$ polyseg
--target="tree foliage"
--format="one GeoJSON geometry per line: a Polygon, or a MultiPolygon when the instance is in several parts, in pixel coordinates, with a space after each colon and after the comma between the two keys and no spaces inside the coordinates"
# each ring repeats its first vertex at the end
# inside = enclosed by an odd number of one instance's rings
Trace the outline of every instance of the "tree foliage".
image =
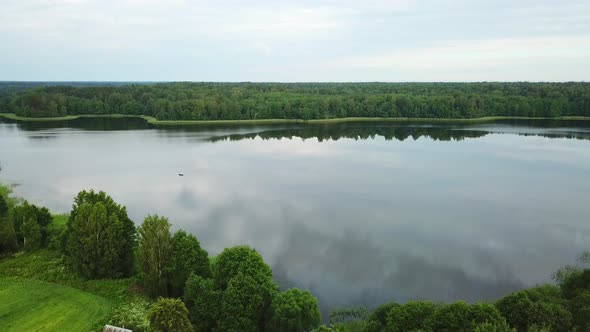
{"type": "Polygon", "coordinates": [[[464,302],[458,302],[450,304],[438,306],[432,317],[432,329],[436,331],[447,332],[455,331],[459,332],[463,331],[465,332],[474,330],[479,325],[485,323],[498,324],[502,324],[505,320],[493,305],[480,303],[471,305],[464,302]]]}
{"type": "Polygon", "coordinates": [[[6,200],[3,195],[0,195],[0,218],[2,218],[7,217],[8,213],[8,204],[6,201],[6,200]]]}
{"type": "Polygon", "coordinates": [[[390,331],[395,332],[400,331],[411,331],[422,330],[427,331],[431,330],[433,322],[432,321],[432,317],[437,307],[437,305],[431,302],[423,301],[411,301],[401,306],[394,306],[389,312],[387,316],[387,324],[390,331]]]}
{"type": "Polygon", "coordinates": [[[189,234],[182,230],[178,230],[174,235],[172,241],[172,249],[170,267],[170,283],[171,295],[177,297],[182,296],[187,279],[192,274],[206,278],[211,277],[211,270],[207,251],[201,248],[200,243],[194,235],[189,234]]]}
{"type": "Polygon", "coordinates": [[[519,331],[528,331],[533,325],[547,327],[554,331],[569,331],[572,325],[572,314],[567,310],[565,301],[561,296],[559,288],[547,285],[528,289],[513,293],[501,299],[496,303],[496,307],[506,319],[508,323],[519,331]]]}
{"type": "Polygon", "coordinates": [[[391,303],[386,303],[379,306],[371,313],[367,320],[368,321],[367,325],[366,332],[386,332],[387,326],[387,318],[388,312],[392,310],[395,307],[399,307],[400,304],[393,302],[389,302],[391,303]]]}
{"type": "Polygon", "coordinates": [[[9,90],[2,99],[5,109],[22,116],[37,117],[50,117],[80,114],[114,114],[149,115],[161,120],[192,120],[299,119],[304,120],[352,117],[469,118],[488,116],[526,116],[531,117],[590,116],[590,83],[339,83],[184,83],[140,84],[116,86],[71,86],[57,85],[30,89],[22,88],[9,90]]]}
{"type": "Polygon", "coordinates": [[[109,323],[111,325],[123,327],[138,332],[149,332],[149,323],[147,315],[149,308],[149,302],[139,296],[125,302],[114,308],[109,323]]]}
{"type": "Polygon", "coordinates": [[[224,314],[218,322],[220,330],[229,331],[238,330],[247,331],[263,330],[266,324],[267,314],[270,308],[271,301],[278,288],[272,278],[272,272],[270,268],[256,251],[246,246],[239,246],[226,249],[218,256],[213,269],[214,280],[218,288],[223,292],[221,306],[224,314]]]}
{"type": "Polygon", "coordinates": [[[77,272],[88,278],[100,278],[126,276],[132,275],[133,267],[135,239],[135,226],[127,215],[126,208],[114,202],[112,198],[103,192],[96,193],[92,190],[80,192],[76,197],[68,222],[68,227],[66,253],[69,255],[72,265],[77,272]]]}
{"type": "MultiPolygon", "coordinates": [[[[28,251],[35,250],[42,247],[47,247],[49,240],[48,229],[51,225],[52,217],[47,208],[34,205],[25,200],[21,204],[15,205],[9,208],[8,204],[1,208],[5,211],[0,216],[0,245],[6,251],[11,251],[21,249],[28,251]]],[[[7,202],[2,198],[5,204],[7,202]]]]}
{"type": "Polygon", "coordinates": [[[366,307],[362,306],[352,306],[350,307],[336,308],[330,311],[329,320],[331,324],[339,324],[351,322],[353,321],[364,320],[368,318],[370,314],[370,312],[366,307]]]}
{"type": "Polygon", "coordinates": [[[179,299],[163,298],[159,298],[150,308],[148,314],[151,329],[155,332],[192,332],[193,330],[190,322],[188,318],[188,311],[183,302],[179,299]]]}
{"type": "Polygon", "coordinates": [[[169,266],[172,255],[173,244],[170,229],[171,226],[167,218],[156,215],[148,215],[137,231],[138,237],[137,258],[142,270],[143,279],[150,292],[154,296],[168,296],[168,282],[170,270],[169,266]]]}
{"type": "Polygon", "coordinates": [[[203,332],[215,330],[219,318],[222,314],[221,305],[222,292],[216,288],[214,280],[193,274],[187,280],[184,295],[184,300],[190,312],[190,318],[197,332],[203,332]]]}
{"type": "MultiPolygon", "coordinates": [[[[268,326],[271,313],[271,302],[278,290],[276,285],[272,278],[272,272],[270,268],[256,251],[246,246],[239,246],[226,249],[217,257],[212,269],[212,278],[206,278],[193,274],[187,280],[184,299],[190,311],[192,321],[198,331],[206,331],[214,329],[220,331],[262,331],[268,326]]],[[[299,319],[307,319],[307,316],[303,315],[299,319]]],[[[306,324],[304,321],[299,324],[306,324]]]]}
{"type": "Polygon", "coordinates": [[[564,280],[560,286],[564,297],[567,299],[575,298],[578,294],[585,292],[590,291],[590,269],[584,269],[586,270],[578,271],[573,273],[564,280]]]}
{"type": "Polygon", "coordinates": [[[268,331],[287,332],[292,332],[309,331],[318,326],[321,320],[319,308],[317,300],[309,291],[302,291],[296,288],[275,294],[272,301],[271,308],[271,317],[268,326],[268,331]]]}

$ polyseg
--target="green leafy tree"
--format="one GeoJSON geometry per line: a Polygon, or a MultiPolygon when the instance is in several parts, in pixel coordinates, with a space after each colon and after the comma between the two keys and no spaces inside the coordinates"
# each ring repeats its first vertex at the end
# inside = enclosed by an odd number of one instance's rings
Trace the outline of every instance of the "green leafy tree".
{"type": "Polygon", "coordinates": [[[395,307],[399,307],[401,305],[395,302],[386,303],[381,305],[374,310],[370,315],[367,320],[367,325],[366,332],[385,332],[387,327],[387,316],[388,312],[395,307]]]}
{"type": "Polygon", "coordinates": [[[42,237],[41,228],[34,218],[26,218],[20,226],[20,228],[23,240],[23,248],[27,251],[32,251],[40,248],[42,241],[42,237]]]}
{"type": "Polygon", "coordinates": [[[316,298],[308,291],[302,291],[296,288],[275,294],[271,304],[271,317],[268,326],[269,331],[281,331],[290,332],[309,331],[318,326],[321,321],[319,307],[316,298]]]}
{"type": "Polygon", "coordinates": [[[40,247],[46,247],[48,243],[48,228],[52,221],[52,217],[47,208],[37,206],[26,201],[21,204],[13,207],[9,212],[8,216],[14,229],[17,240],[17,246],[27,250],[34,250],[40,247]]]}
{"type": "Polygon", "coordinates": [[[263,330],[266,324],[266,315],[269,311],[272,298],[278,289],[272,278],[272,272],[270,268],[256,251],[246,246],[236,246],[238,247],[226,248],[217,258],[213,270],[214,280],[218,289],[223,292],[221,305],[224,313],[218,323],[221,330],[226,330],[230,331],[241,326],[244,331],[259,329],[263,330]]]}
{"type": "Polygon", "coordinates": [[[269,266],[264,261],[261,255],[254,250],[246,246],[238,246],[224,249],[216,258],[216,262],[213,266],[213,277],[219,289],[224,290],[228,287],[229,281],[233,278],[238,275],[238,272],[243,272],[247,274],[254,274],[259,275],[264,279],[272,279],[272,272],[269,266]]]}
{"type": "Polygon", "coordinates": [[[184,299],[190,310],[190,317],[198,331],[208,331],[214,329],[218,331],[260,331],[266,328],[269,319],[271,300],[278,290],[272,278],[272,272],[270,268],[256,251],[246,246],[239,246],[226,249],[217,257],[212,270],[213,279],[209,279],[193,274],[187,280],[184,299]]]}
{"type": "Polygon", "coordinates": [[[9,209],[8,204],[3,195],[0,195],[0,253],[14,251],[18,246],[16,233],[13,220],[9,216],[9,209]]]}
{"type": "Polygon", "coordinates": [[[3,195],[0,195],[0,218],[7,217],[8,215],[8,204],[5,199],[3,195]]]}
{"type": "Polygon", "coordinates": [[[13,207],[10,211],[8,218],[12,221],[17,239],[17,246],[20,248],[25,248],[27,240],[27,235],[33,235],[35,238],[40,237],[40,229],[31,224],[36,223],[36,214],[33,205],[29,204],[28,201],[25,201],[21,204],[13,207]],[[39,231],[39,234],[36,234],[36,231],[39,231]]]}
{"type": "Polygon", "coordinates": [[[43,247],[47,247],[49,240],[49,227],[51,226],[53,219],[49,210],[45,207],[40,207],[33,205],[34,212],[35,214],[36,222],[39,226],[41,235],[41,239],[40,244],[43,247]]]}
{"type": "Polygon", "coordinates": [[[222,292],[217,289],[212,279],[207,279],[197,275],[193,274],[187,279],[184,296],[184,300],[189,310],[191,320],[197,332],[203,332],[216,330],[218,320],[222,313],[221,308],[221,304],[222,292]]]}
{"type": "Polygon", "coordinates": [[[17,238],[13,220],[7,217],[0,217],[0,253],[5,252],[10,252],[16,250],[18,246],[17,238]]]}
{"type": "Polygon", "coordinates": [[[505,317],[510,326],[514,327],[519,331],[528,331],[533,325],[546,327],[554,331],[570,331],[572,324],[572,314],[567,310],[565,301],[561,296],[559,288],[547,285],[528,289],[513,293],[499,300],[496,305],[501,314],[505,317]]]}
{"type": "Polygon", "coordinates": [[[228,286],[223,293],[221,307],[224,314],[220,317],[219,324],[220,330],[225,331],[254,331],[263,330],[266,324],[267,319],[266,315],[270,308],[271,301],[272,297],[277,290],[276,285],[272,279],[259,272],[251,271],[239,271],[235,276],[230,279],[228,286]]]}
{"type": "Polygon", "coordinates": [[[565,265],[558,269],[551,277],[558,283],[556,284],[562,285],[571,275],[582,272],[585,268],[590,268],[590,252],[586,251],[579,255],[576,260],[576,264],[570,265],[565,265]]]}
{"type": "Polygon", "coordinates": [[[178,299],[164,298],[160,298],[149,308],[148,317],[151,329],[156,332],[189,332],[194,331],[188,318],[188,311],[183,302],[178,299]]]}
{"type": "Polygon", "coordinates": [[[81,191],[75,199],[73,207],[69,218],[66,245],[66,253],[70,258],[73,268],[84,277],[91,278],[99,278],[129,276],[133,271],[133,250],[135,243],[135,227],[127,215],[126,209],[115,203],[111,197],[102,192],[97,193],[92,191],[81,191]]]}
{"type": "Polygon", "coordinates": [[[330,311],[329,320],[331,324],[337,324],[348,323],[354,321],[358,321],[367,319],[370,315],[370,311],[366,307],[362,306],[351,306],[353,307],[336,308],[330,311]]]}
{"type": "Polygon", "coordinates": [[[565,279],[561,285],[561,289],[564,297],[568,299],[571,299],[577,296],[578,294],[590,291],[590,269],[586,269],[574,272],[565,279]]]}
{"type": "Polygon", "coordinates": [[[437,306],[433,303],[425,301],[411,301],[401,306],[392,308],[387,315],[388,329],[393,332],[402,331],[414,331],[421,330],[428,331],[432,329],[432,319],[437,306]]]}
{"type": "Polygon", "coordinates": [[[174,235],[172,241],[172,249],[170,269],[170,287],[172,296],[179,297],[183,295],[186,282],[190,274],[194,274],[206,278],[211,276],[211,270],[207,251],[201,248],[200,244],[196,237],[179,229],[174,235]]]}
{"type": "Polygon", "coordinates": [[[172,240],[170,230],[171,226],[167,218],[156,215],[148,215],[142,224],[138,229],[138,237],[137,258],[142,270],[142,275],[145,283],[153,296],[167,296],[169,266],[172,253],[172,240]]]}
{"type": "Polygon", "coordinates": [[[585,291],[577,294],[574,298],[570,300],[568,305],[573,317],[573,321],[576,328],[580,331],[590,331],[590,291],[585,291]]]}
{"type": "Polygon", "coordinates": [[[510,327],[506,321],[502,320],[503,321],[492,323],[488,322],[477,325],[473,330],[473,332],[516,332],[516,330],[510,327]]]}
{"type": "Polygon", "coordinates": [[[437,307],[432,319],[432,328],[436,331],[455,331],[459,332],[464,331],[472,331],[477,325],[485,323],[499,324],[503,322],[504,319],[496,308],[490,304],[476,304],[470,305],[464,302],[458,302],[450,304],[442,305],[437,307]]]}

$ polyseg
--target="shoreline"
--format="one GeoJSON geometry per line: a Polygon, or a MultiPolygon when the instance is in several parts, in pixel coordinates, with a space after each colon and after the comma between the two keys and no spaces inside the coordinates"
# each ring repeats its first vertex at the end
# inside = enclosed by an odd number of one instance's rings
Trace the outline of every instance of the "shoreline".
{"type": "Polygon", "coordinates": [[[558,120],[581,121],[590,121],[590,117],[583,116],[543,117],[498,116],[494,116],[475,118],[407,118],[399,117],[393,118],[371,117],[353,117],[326,119],[314,119],[310,120],[292,119],[270,119],[248,120],[158,120],[154,117],[142,115],[112,114],[98,114],[70,115],[59,117],[42,117],[38,118],[30,117],[22,117],[12,113],[0,113],[0,117],[11,120],[23,122],[48,122],[67,121],[82,118],[139,118],[144,120],[148,123],[156,126],[179,125],[197,125],[220,124],[283,124],[287,123],[300,124],[326,124],[335,123],[358,122],[384,121],[389,122],[461,122],[466,123],[483,122],[487,122],[499,120],[558,120]]]}

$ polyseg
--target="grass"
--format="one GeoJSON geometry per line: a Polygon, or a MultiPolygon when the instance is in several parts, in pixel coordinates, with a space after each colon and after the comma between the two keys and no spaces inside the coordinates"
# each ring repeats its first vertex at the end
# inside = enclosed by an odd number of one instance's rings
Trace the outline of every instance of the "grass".
{"type": "MultiPolygon", "coordinates": [[[[43,249],[32,252],[20,252],[2,257],[0,255],[0,331],[100,331],[104,325],[110,321],[115,310],[124,304],[137,299],[146,300],[135,278],[86,280],[78,276],[68,265],[65,257],[58,250],[43,249]]],[[[66,226],[69,214],[53,214],[53,222],[50,226],[50,232],[60,233],[66,226]]],[[[13,205],[18,204],[19,198],[13,196],[11,186],[0,183],[0,195],[8,198],[9,204],[13,205]]]]}
{"type": "Polygon", "coordinates": [[[299,119],[270,119],[248,120],[159,120],[154,117],[142,115],[108,114],[99,115],[71,115],[60,117],[41,118],[23,117],[18,116],[12,113],[0,113],[0,117],[20,121],[56,121],[71,120],[79,118],[141,118],[153,125],[197,125],[220,124],[271,124],[294,123],[304,123],[315,124],[353,122],[374,121],[406,122],[410,121],[415,122],[463,122],[467,123],[478,122],[485,122],[499,120],[523,120],[542,119],[565,120],[574,120],[589,121],[590,117],[578,116],[568,116],[552,118],[542,117],[524,117],[502,116],[495,116],[476,118],[459,119],[451,118],[390,118],[368,117],[354,117],[327,119],[301,120],[299,119]]]}
{"type": "Polygon", "coordinates": [[[46,249],[43,249],[28,253],[18,253],[12,256],[0,260],[0,278],[13,277],[24,279],[34,279],[63,285],[71,287],[99,296],[106,298],[114,302],[119,302],[124,301],[127,297],[133,293],[133,287],[136,281],[132,278],[122,279],[109,279],[87,280],[77,276],[74,272],[70,270],[64,262],[64,257],[57,251],[46,249]]]}
{"type": "Polygon", "coordinates": [[[71,271],[65,263],[64,258],[59,252],[47,249],[43,249],[30,253],[21,252],[0,260],[0,331],[100,331],[104,325],[110,321],[114,309],[135,298],[143,298],[140,291],[136,291],[136,280],[131,278],[125,279],[114,279],[84,280],[71,271]]]}
{"type": "Polygon", "coordinates": [[[111,302],[103,297],[98,296],[69,287],[41,281],[15,278],[0,278],[0,330],[7,332],[14,331],[86,331],[95,330],[98,325],[108,319],[111,311],[111,302]]]}
{"type": "Polygon", "coordinates": [[[119,114],[103,114],[95,115],[91,114],[85,115],[71,115],[56,117],[25,117],[19,116],[13,113],[0,113],[0,117],[2,117],[13,120],[20,121],[38,122],[57,121],[72,120],[80,118],[91,118],[95,117],[108,118],[116,118],[139,117],[144,117],[142,116],[129,115],[119,114]]]}

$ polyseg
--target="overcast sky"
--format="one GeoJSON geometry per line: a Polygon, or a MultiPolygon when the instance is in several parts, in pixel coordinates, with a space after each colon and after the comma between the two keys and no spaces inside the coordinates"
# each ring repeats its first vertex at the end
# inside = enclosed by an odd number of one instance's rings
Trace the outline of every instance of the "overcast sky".
{"type": "Polygon", "coordinates": [[[448,1],[378,0],[291,1],[269,0],[248,1],[152,0],[0,0],[0,80],[38,80],[245,81],[590,81],[590,0],[498,0],[486,1],[464,0],[448,1]]]}

